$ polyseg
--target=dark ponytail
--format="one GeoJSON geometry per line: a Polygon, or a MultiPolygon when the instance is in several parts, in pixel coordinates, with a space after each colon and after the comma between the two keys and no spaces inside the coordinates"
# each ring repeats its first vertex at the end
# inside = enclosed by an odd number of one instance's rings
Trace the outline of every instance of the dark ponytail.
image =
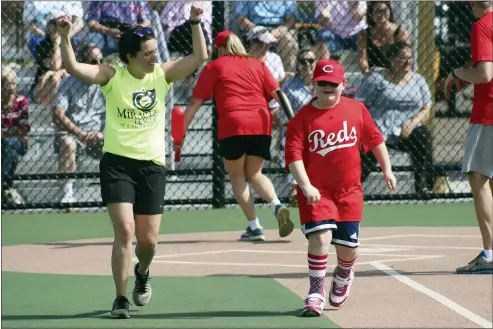
{"type": "Polygon", "coordinates": [[[141,37],[135,33],[138,29],[143,29],[144,27],[139,25],[134,27],[130,24],[120,24],[119,28],[121,35],[119,40],[118,49],[120,60],[126,64],[128,64],[128,60],[127,55],[135,56],[141,49],[141,42],[149,40],[154,39],[154,34],[149,34],[143,33],[141,37]]]}

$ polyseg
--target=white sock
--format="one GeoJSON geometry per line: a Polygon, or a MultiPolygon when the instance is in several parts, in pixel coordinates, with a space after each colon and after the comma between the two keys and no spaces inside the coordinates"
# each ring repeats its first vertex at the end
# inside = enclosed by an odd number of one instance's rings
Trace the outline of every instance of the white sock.
{"type": "Polygon", "coordinates": [[[260,228],[260,226],[259,219],[257,218],[253,219],[255,220],[249,221],[249,226],[251,230],[254,230],[260,228]]]}
{"type": "Polygon", "coordinates": [[[274,212],[275,214],[276,206],[281,205],[280,199],[276,198],[270,202],[270,205],[273,212],[274,212]]]}
{"type": "Polygon", "coordinates": [[[484,258],[488,261],[493,261],[493,250],[485,250],[487,249],[483,250],[483,254],[484,258]]]}

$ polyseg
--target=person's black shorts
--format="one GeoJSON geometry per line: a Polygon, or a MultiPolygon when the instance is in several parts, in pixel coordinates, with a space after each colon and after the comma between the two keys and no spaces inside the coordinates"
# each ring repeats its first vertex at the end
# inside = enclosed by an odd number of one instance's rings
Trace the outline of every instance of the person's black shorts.
{"type": "Polygon", "coordinates": [[[165,166],[159,165],[151,161],[137,160],[109,153],[105,153],[100,162],[100,182],[102,199],[105,204],[126,202],[134,204],[134,214],[146,215],[163,214],[166,174],[165,166]]]}
{"type": "Polygon", "coordinates": [[[245,154],[248,156],[257,156],[267,160],[271,160],[271,156],[270,152],[272,137],[269,135],[238,135],[219,140],[221,156],[227,160],[238,160],[245,154]]]}

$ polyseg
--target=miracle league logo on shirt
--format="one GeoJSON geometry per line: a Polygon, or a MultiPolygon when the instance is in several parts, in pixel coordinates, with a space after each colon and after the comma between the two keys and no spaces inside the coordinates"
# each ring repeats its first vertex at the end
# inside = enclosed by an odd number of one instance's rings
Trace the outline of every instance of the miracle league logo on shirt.
{"type": "Polygon", "coordinates": [[[157,111],[152,110],[157,102],[155,89],[149,90],[140,91],[132,93],[132,98],[133,106],[140,111],[137,112],[135,109],[123,109],[117,108],[118,113],[118,117],[125,119],[129,119],[135,121],[131,124],[121,124],[131,129],[150,128],[154,127],[157,123],[157,111]]]}

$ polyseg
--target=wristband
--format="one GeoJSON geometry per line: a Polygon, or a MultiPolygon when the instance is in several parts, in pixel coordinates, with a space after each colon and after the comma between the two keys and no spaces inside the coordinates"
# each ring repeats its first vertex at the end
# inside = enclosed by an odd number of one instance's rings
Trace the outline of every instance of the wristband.
{"type": "Polygon", "coordinates": [[[201,20],[200,19],[196,20],[189,19],[188,22],[192,25],[196,25],[200,24],[201,20]]]}

